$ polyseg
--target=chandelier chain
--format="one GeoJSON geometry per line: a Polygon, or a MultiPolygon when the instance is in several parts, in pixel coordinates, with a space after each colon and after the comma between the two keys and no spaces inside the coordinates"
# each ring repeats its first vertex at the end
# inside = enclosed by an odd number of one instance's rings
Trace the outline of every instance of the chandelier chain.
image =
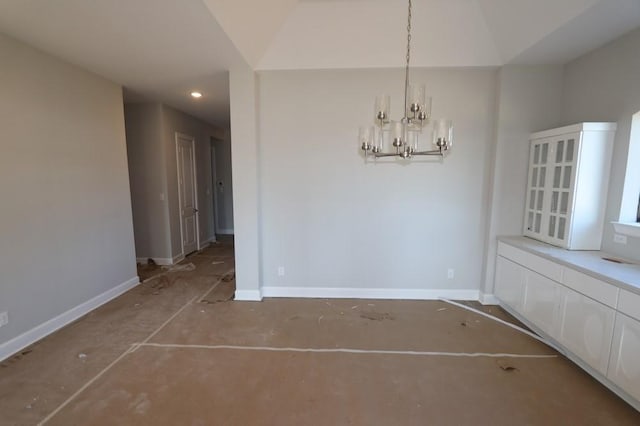
{"type": "Polygon", "coordinates": [[[405,80],[405,100],[404,104],[405,108],[405,119],[408,119],[408,101],[409,79],[410,55],[411,34],[412,6],[412,0],[408,0],[408,7],[407,30],[407,46],[406,57],[405,80]]]}
{"type": "Polygon", "coordinates": [[[407,67],[409,66],[410,58],[410,51],[411,33],[412,7],[412,2],[413,1],[409,0],[408,10],[407,31],[407,46],[406,61],[407,67]]]}

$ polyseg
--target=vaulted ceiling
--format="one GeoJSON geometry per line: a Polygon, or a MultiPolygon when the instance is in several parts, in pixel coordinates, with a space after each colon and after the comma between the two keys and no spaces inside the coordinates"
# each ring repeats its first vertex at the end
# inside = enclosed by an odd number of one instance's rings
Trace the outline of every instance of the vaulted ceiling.
{"type": "MultiPolygon", "coordinates": [[[[228,126],[228,70],[245,63],[257,70],[391,67],[402,66],[405,59],[407,3],[397,0],[95,0],[0,0],[0,32],[94,72],[124,86],[127,101],[154,100],[166,103],[216,125],[228,126]],[[192,100],[187,94],[195,88],[206,94],[199,100],[192,100]]],[[[564,63],[608,42],[640,25],[640,0],[413,0],[412,64],[416,66],[500,66],[506,64],[533,64],[564,63]]]]}

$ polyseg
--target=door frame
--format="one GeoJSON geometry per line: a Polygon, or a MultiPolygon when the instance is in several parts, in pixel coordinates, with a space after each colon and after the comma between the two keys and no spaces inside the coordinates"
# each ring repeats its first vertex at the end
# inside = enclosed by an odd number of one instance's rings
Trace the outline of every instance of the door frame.
{"type": "Polygon", "coordinates": [[[182,197],[180,185],[180,176],[181,168],[179,150],[180,139],[185,139],[190,141],[192,146],[192,152],[191,159],[192,163],[193,179],[194,201],[196,212],[195,211],[196,235],[196,244],[197,250],[200,250],[199,219],[199,206],[197,180],[197,174],[195,152],[195,137],[179,132],[175,132],[175,142],[176,156],[177,172],[176,176],[178,189],[178,200],[179,214],[180,232],[181,254],[182,257],[186,256],[184,248],[183,228],[182,207],[182,197]]]}

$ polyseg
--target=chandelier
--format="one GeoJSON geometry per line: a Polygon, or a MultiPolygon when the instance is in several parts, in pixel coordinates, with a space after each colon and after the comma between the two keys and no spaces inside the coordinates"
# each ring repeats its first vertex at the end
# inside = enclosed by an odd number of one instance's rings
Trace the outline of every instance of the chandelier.
{"type": "Polygon", "coordinates": [[[415,156],[438,156],[443,157],[451,149],[453,128],[451,120],[445,119],[433,120],[432,139],[433,149],[419,150],[419,137],[425,126],[429,123],[431,116],[431,97],[425,97],[425,85],[410,85],[409,80],[411,36],[412,1],[408,0],[408,7],[406,64],[405,71],[404,100],[404,117],[399,121],[390,120],[390,98],[387,94],[376,97],[374,108],[374,126],[360,126],[359,143],[366,159],[372,156],[376,158],[385,157],[399,157],[405,159],[410,159],[415,156]]]}

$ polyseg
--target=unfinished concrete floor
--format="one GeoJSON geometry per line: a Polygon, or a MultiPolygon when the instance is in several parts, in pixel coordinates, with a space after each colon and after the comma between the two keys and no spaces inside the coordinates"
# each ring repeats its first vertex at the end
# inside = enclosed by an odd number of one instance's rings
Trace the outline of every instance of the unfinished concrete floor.
{"type": "MultiPolygon", "coordinates": [[[[640,414],[555,351],[519,332],[461,308],[435,301],[332,300],[320,299],[269,299],[262,302],[233,302],[232,245],[220,243],[187,258],[181,265],[193,264],[196,270],[169,272],[148,281],[0,365],[0,425],[28,425],[43,422],[52,425],[486,425],[639,425],[640,414]]],[[[501,309],[489,306],[486,310],[502,318],[509,318],[501,309]]]]}

